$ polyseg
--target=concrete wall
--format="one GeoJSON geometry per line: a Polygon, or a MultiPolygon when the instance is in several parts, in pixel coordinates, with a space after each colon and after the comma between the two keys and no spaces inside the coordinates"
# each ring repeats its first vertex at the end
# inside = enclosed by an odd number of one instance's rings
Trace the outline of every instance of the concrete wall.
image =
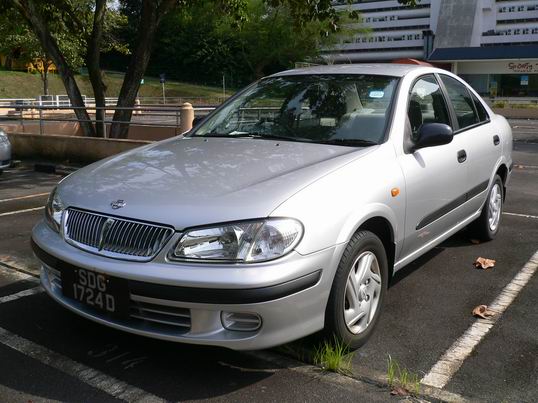
{"type": "MultiPolygon", "coordinates": [[[[50,134],[68,136],[82,136],[83,134],[77,122],[45,122],[41,128],[38,121],[18,121],[14,121],[0,122],[0,128],[9,133],[21,133],[40,134],[41,129],[44,134],[50,134]]],[[[165,139],[179,134],[179,129],[172,127],[159,127],[155,126],[149,127],[131,125],[128,134],[128,138],[134,140],[141,140],[156,141],[165,139]]],[[[111,125],[107,125],[108,131],[111,125]]]]}
{"type": "Polygon", "coordinates": [[[59,135],[45,135],[22,133],[7,133],[12,145],[12,150],[15,158],[22,159],[32,159],[63,162],[69,161],[73,162],[88,163],[92,162],[151,143],[150,141],[136,140],[125,140],[94,138],[59,135]]]}

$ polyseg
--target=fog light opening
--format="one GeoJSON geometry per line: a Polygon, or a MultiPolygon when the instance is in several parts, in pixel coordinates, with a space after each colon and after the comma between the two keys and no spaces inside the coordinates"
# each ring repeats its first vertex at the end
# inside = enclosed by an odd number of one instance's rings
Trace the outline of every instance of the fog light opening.
{"type": "Polygon", "coordinates": [[[258,330],[261,326],[262,322],[261,318],[258,314],[252,313],[226,312],[221,312],[221,321],[224,328],[228,330],[250,332],[258,330]]]}

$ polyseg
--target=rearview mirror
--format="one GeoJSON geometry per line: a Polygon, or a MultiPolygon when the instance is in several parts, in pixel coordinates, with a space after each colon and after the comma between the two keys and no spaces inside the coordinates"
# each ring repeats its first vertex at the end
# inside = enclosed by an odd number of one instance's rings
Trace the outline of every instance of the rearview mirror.
{"type": "Polygon", "coordinates": [[[451,142],[453,138],[453,131],[451,127],[445,124],[439,123],[426,123],[421,125],[419,129],[415,139],[413,139],[413,150],[417,150],[421,148],[431,147],[436,146],[447,144],[451,142]]]}

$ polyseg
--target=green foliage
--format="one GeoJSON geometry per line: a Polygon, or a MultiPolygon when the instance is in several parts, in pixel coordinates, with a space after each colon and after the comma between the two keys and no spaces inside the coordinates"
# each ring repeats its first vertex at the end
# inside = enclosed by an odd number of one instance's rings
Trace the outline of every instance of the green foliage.
{"type": "Polygon", "coordinates": [[[399,365],[400,364],[389,355],[387,362],[387,379],[389,387],[393,388],[400,387],[417,396],[420,392],[420,378],[417,374],[410,371],[406,368],[399,365]]]}
{"type": "MultiPolygon", "coordinates": [[[[33,61],[35,59],[46,61],[48,58],[38,39],[28,26],[21,16],[14,9],[9,9],[0,15],[0,52],[9,57],[19,60],[24,63],[33,61]]],[[[67,27],[58,19],[53,19],[48,28],[57,41],[60,48],[67,62],[72,68],[77,69],[81,67],[83,63],[82,51],[84,47],[84,43],[79,37],[73,36],[67,27]]]]}
{"type": "MultiPolygon", "coordinates": [[[[346,13],[340,16],[341,26],[337,32],[332,32],[328,20],[315,20],[298,25],[289,5],[270,6],[262,0],[245,0],[244,18],[239,25],[235,15],[230,16],[225,10],[215,9],[215,1],[199,0],[194,5],[177,8],[162,20],[148,69],[148,74],[157,75],[164,72],[170,77],[187,81],[221,84],[223,73],[229,86],[238,87],[262,76],[293,67],[296,62],[325,63],[320,58],[321,48],[329,48],[340,40],[343,35],[363,32],[346,13]],[[355,26],[347,25],[353,22],[355,26]]],[[[120,56],[105,58],[107,67],[118,69],[125,63],[120,56]]]]}
{"type": "Polygon", "coordinates": [[[352,361],[354,353],[350,351],[349,347],[336,339],[332,341],[325,341],[315,349],[313,358],[314,364],[320,366],[323,370],[346,374],[351,372],[352,366],[352,361]]]}

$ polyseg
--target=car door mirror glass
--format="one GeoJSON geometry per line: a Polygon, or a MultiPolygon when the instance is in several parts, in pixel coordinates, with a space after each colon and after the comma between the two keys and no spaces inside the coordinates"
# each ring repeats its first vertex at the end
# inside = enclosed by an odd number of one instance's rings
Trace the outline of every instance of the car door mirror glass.
{"type": "Polygon", "coordinates": [[[422,148],[437,146],[447,144],[451,142],[453,138],[453,132],[452,128],[448,125],[440,123],[425,123],[420,126],[416,137],[413,142],[414,144],[414,150],[422,148]]]}

